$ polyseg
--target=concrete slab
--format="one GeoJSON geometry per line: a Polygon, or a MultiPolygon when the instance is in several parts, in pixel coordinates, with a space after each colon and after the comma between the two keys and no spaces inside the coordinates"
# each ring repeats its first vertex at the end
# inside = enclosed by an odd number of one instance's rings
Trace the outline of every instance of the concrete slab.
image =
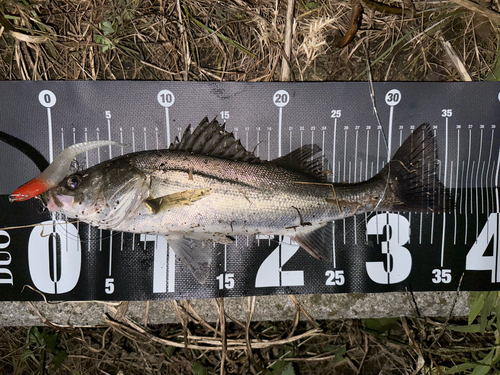
{"type": "MultiPolygon", "coordinates": [[[[466,316],[469,312],[467,301],[469,293],[461,291],[457,297],[457,292],[414,292],[415,303],[409,293],[302,295],[295,296],[314,320],[321,320],[363,318],[379,318],[405,316],[420,316],[447,317],[450,313],[454,316],[466,316]]],[[[96,326],[104,324],[104,314],[110,312],[110,306],[117,306],[115,302],[79,302],[48,303],[42,302],[0,302],[0,326],[30,326],[43,325],[46,319],[52,323],[65,326],[96,326]]],[[[176,307],[172,301],[152,301],[148,303],[144,302],[130,302],[125,316],[139,323],[144,323],[146,318],[150,324],[178,323],[179,319],[176,313],[176,307]]],[[[277,321],[294,319],[296,312],[296,304],[287,296],[265,296],[256,298],[252,321],[277,321]]],[[[183,301],[178,301],[179,310],[190,305],[201,318],[208,322],[217,322],[218,312],[214,299],[192,300],[187,304],[183,301]]],[[[227,315],[242,322],[247,319],[251,298],[224,298],[224,305],[227,315]]]]}

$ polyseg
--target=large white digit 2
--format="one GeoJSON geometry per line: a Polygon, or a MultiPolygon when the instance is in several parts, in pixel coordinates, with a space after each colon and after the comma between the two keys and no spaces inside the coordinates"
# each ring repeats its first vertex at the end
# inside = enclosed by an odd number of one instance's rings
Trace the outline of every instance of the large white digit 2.
{"type": "MultiPolygon", "coordinates": [[[[280,237],[280,244],[275,249],[264,261],[259,268],[256,276],[255,287],[301,286],[304,285],[304,271],[301,270],[285,271],[281,269],[289,259],[297,252],[301,245],[291,240],[289,237],[280,237]]],[[[260,235],[259,238],[264,239],[268,236],[260,235]]]]}
{"type": "Polygon", "coordinates": [[[79,235],[75,226],[64,221],[50,221],[41,222],[40,225],[35,226],[30,235],[28,245],[28,262],[30,275],[35,286],[43,293],[58,294],[69,292],[75,287],[79,279],[81,267],[81,251],[79,235]],[[60,245],[60,264],[58,264],[57,249],[60,245]],[[52,251],[50,251],[50,243],[52,243],[52,251]],[[54,224],[54,231],[51,230],[54,224]],[[60,268],[60,274],[57,273],[60,268]]]}
{"type": "Polygon", "coordinates": [[[372,235],[382,235],[386,228],[387,240],[381,242],[382,253],[387,255],[387,261],[366,262],[366,267],[368,275],[373,281],[379,284],[393,284],[398,283],[404,280],[409,276],[412,266],[412,258],[410,252],[403,246],[409,241],[410,227],[409,221],[403,216],[392,213],[383,213],[375,216],[370,219],[367,224],[367,234],[372,235]]]}

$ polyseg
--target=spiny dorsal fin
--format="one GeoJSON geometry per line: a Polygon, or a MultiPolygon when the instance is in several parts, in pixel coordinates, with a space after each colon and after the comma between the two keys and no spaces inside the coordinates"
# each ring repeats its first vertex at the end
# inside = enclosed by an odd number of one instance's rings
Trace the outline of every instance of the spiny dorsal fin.
{"type": "Polygon", "coordinates": [[[191,126],[187,128],[179,142],[171,144],[169,149],[172,150],[189,152],[195,154],[200,154],[238,161],[243,161],[253,163],[261,162],[261,160],[251,152],[246,150],[242,145],[240,141],[235,139],[233,134],[226,131],[223,125],[219,124],[216,118],[210,122],[206,116],[195,129],[191,134],[191,126]]]}
{"type": "Polygon", "coordinates": [[[291,170],[304,173],[318,180],[318,182],[329,182],[329,173],[323,169],[323,164],[320,157],[314,157],[321,152],[321,148],[316,145],[305,145],[279,158],[272,160],[271,162],[278,166],[291,170]]]}

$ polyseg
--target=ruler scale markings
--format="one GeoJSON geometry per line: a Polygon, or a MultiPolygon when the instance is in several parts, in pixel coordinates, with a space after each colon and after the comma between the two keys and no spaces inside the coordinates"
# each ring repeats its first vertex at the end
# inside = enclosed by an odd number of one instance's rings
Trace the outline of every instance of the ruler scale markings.
{"type": "MultiPolygon", "coordinates": [[[[143,134],[144,150],[147,150],[146,130],[146,127],[144,127],[143,130],[143,134]]],[[[147,241],[145,240],[141,242],[143,242],[143,251],[147,251],[146,250],[147,241]]],[[[155,248],[156,246],[156,241],[155,243],[155,248]]]]}
{"type": "Polygon", "coordinates": [[[354,180],[351,182],[357,182],[356,178],[357,174],[357,162],[358,148],[358,144],[359,132],[358,130],[359,126],[356,126],[355,129],[355,148],[354,167],[354,180]]]}
{"type": "MultiPolygon", "coordinates": [[[[389,126],[388,139],[386,140],[387,154],[387,163],[389,163],[391,159],[392,153],[393,122],[394,114],[394,108],[395,104],[390,102],[385,102],[390,106],[389,121],[389,126]]],[[[387,261],[387,284],[390,284],[390,270],[392,269],[391,264],[391,252],[390,241],[386,241],[387,251],[386,257],[387,261]]],[[[387,223],[389,223],[389,212],[387,212],[387,223]]],[[[399,225],[397,231],[399,234],[399,225]]],[[[395,101],[399,102],[399,98],[395,101]]],[[[389,227],[386,226],[388,232],[389,227]]],[[[389,237],[389,233],[387,233],[387,237],[389,237]]],[[[398,241],[399,243],[399,238],[398,241]]]]}
{"type": "Polygon", "coordinates": [[[481,212],[483,215],[485,212],[485,204],[484,191],[486,188],[486,183],[484,179],[485,166],[486,162],[483,160],[482,164],[481,173],[481,209],[482,207],[481,212]]]}
{"type": "MultiPolygon", "coordinates": [[[[346,154],[347,146],[347,132],[348,126],[344,126],[344,138],[343,167],[343,177],[342,181],[345,182],[346,180],[346,162],[347,158],[346,154]]],[[[346,220],[344,217],[343,222],[343,238],[344,246],[346,243],[346,220]]]]}
{"type": "Polygon", "coordinates": [[[395,106],[390,106],[389,125],[388,137],[387,142],[387,162],[390,162],[392,151],[392,135],[394,107],[395,106]]]}
{"type": "MultiPolygon", "coordinates": [[[[47,108],[47,116],[49,148],[49,162],[52,163],[54,154],[53,149],[53,134],[52,123],[51,108],[56,102],[56,98],[52,91],[44,90],[40,92],[38,97],[40,104],[47,108]]],[[[54,284],[54,288],[57,294],[57,262],[57,251],[53,251],[53,258],[52,279],[54,284]]],[[[56,219],[57,216],[53,213],[51,214],[52,222],[52,233],[56,232],[55,231],[56,219]]],[[[56,236],[52,236],[53,249],[57,249],[56,236]]]]}
{"type": "MultiPolygon", "coordinates": [[[[475,185],[476,193],[476,207],[475,211],[476,215],[476,239],[479,235],[479,196],[478,189],[479,191],[478,180],[478,173],[476,173],[476,187],[475,185]]],[[[480,163],[478,159],[477,166],[477,171],[479,171],[480,163]]]]}
{"type": "MultiPolygon", "coordinates": [[[[102,233],[103,229],[99,229],[99,252],[102,252],[102,242],[103,238],[102,233]]],[[[97,161],[98,165],[101,161],[100,152],[100,147],[98,147],[97,150],[97,161]]],[[[96,140],[99,141],[100,139],[99,132],[99,128],[96,128],[96,140]]]]}
{"type": "MultiPolygon", "coordinates": [[[[86,169],[89,168],[89,155],[87,150],[85,153],[86,157],[85,158],[85,163],[86,169]]],[[[90,225],[87,224],[87,229],[88,231],[87,236],[88,234],[89,246],[90,244],[91,234],[91,229],[90,225]]],[[[88,130],[85,126],[84,131],[84,139],[86,143],[88,140],[88,130]]],[[[89,247],[88,245],[88,250],[90,250],[90,246],[89,247]]]]}
{"type": "MultiPolygon", "coordinates": [[[[132,147],[132,152],[135,152],[136,150],[135,137],[135,128],[131,126],[132,147]]],[[[132,233],[132,252],[136,251],[135,250],[135,244],[136,238],[135,233],[132,233]]],[[[168,140],[170,139],[169,130],[168,128],[167,132],[168,130],[168,140]]],[[[166,110],[168,109],[167,107],[166,110]]],[[[167,112],[168,114],[168,111],[167,112]]]]}
{"type": "Polygon", "coordinates": [[[47,109],[48,133],[49,135],[49,163],[52,163],[54,158],[53,145],[52,125],[52,121],[51,110],[49,106],[47,109]]]}
{"type": "MultiPolygon", "coordinates": [[[[495,184],[495,180],[494,173],[492,173],[491,180],[491,184],[492,186],[496,186],[495,184]]],[[[492,169],[495,170],[496,161],[494,160],[492,163],[492,169]]],[[[494,194],[493,192],[492,196],[492,200],[493,200],[495,192],[494,194]]],[[[495,204],[498,205],[498,199],[497,199],[495,204]]],[[[500,212],[498,209],[497,208],[497,212],[500,212]]],[[[492,205],[493,207],[493,203],[492,201],[492,205]]]]}
{"type": "MultiPolygon", "coordinates": [[[[72,144],[76,144],[76,130],[73,126],[72,131],[72,144]]],[[[76,225],[77,233],[80,233],[80,221],[76,221],[76,225]]],[[[80,253],[81,253],[81,241],[77,241],[77,248],[80,253]]],[[[63,219],[67,220],[66,218],[63,219]]]]}
{"type": "MultiPolygon", "coordinates": [[[[434,244],[434,228],[435,218],[435,214],[433,211],[431,214],[431,229],[430,244],[434,244]]],[[[441,164],[438,159],[438,176],[441,176],[441,164]]],[[[437,126],[433,126],[433,130],[434,136],[435,138],[437,134],[437,126]]],[[[428,165],[427,171],[429,172],[432,170],[432,166],[429,162],[428,165]]],[[[433,185],[433,191],[434,189],[435,185],[434,187],[433,185]]],[[[434,152],[434,149],[433,151],[430,152],[434,152]]],[[[427,177],[430,178],[430,176],[427,177]]]]}
{"type": "MultiPolygon", "coordinates": [[[[357,174],[357,162],[358,148],[359,130],[359,126],[355,126],[355,150],[354,167],[354,171],[353,180],[349,179],[350,184],[351,182],[353,183],[357,182],[356,176],[357,174]]],[[[357,245],[357,215],[354,215],[354,244],[357,245]]],[[[351,169],[351,161],[349,164],[349,168],[351,169]]],[[[349,174],[350,176],[350,171],[349,174]]]]}
{"type": "MultiPolygon", "coordinates": [[[[120,247],[120,251],[123,251],[124,241],[124,234],[125,233],[121,232],[120,247]]],[[[123,143],[123,128],[121,127],[119,127],[120,141],[120,143],[124,144],[123,143]]],[[[123,148],[120,148],[120,153],[122,157],[124,154],[123,148]]]]}
{"type": "Polygon", "coordinates": [[[500,281],[500,266],[499,261],[500,263],[499,251],[500,223],[500,208],[499,185],[500,163],[500,147],[497,160],[496,179],[494,186],[495,186],[496,204],[497,213],[496,214],[496,219],[497,225],[496,230],[496,234],[494,237],[494,250],[496,257],[496,266],[497,264],[496,271],[497,271],[496,276],[496,282],[500,281]]]}
{"type": "Polygon", "coordinates": [[[278,130],[278,157],[280,157],[282,156],[281,151],[282,150],[281,143],[282,123],[283,109],[281,106],[279,109],[279,113],[278,130]]]}
{"type": "Polygon", "coordinates": [[[167,147],[169,147],[171,143],[170,130],[170,123],[169,114],[169,110],[166,106],[165,110],[166,126],[167,143],[167,147]]]}
{"type": "MultiPolygon", "coordinates": [[[[379,125],[377,127],[377,156],[376,163],[377,167],[375,173],[377,173],[379,168],[380,162],[380,145],[381,131],[382,127],[379,125]]],[[[376,240],[377,246],[379,243],[379,235],[378,220],[376,220],[376,240]]]]}
{"type": "Polygon", "coordinates": [[[255,128],[256,132],[256,149],[255,153],[257,157],[260,157],[260,127],[257,127],[255,128]]]}
{"type": "Polygon", "coordinates": [[[476,173],[475,182],[475,189],[476,207],[475,212],[476,210],[476,239],[479,235],[479,190],[478,179],[480,166],[481,154],[482,156],[483,141],[484,125],[480,125],[480,144],[478,152],[478,156],[476,173]]]}
{"type": "MultiPolygon", "coordinates": [[[[111,134],[111,121],[109,117],[107,119],[108,140],[112,141],[111,134]]],[[[109,157],[111,160],[112,156],[112,147],[113,146],[109,145],[109,157]]]]}
{"type": "MultiPolygon", "coordinates": [[[[448,130],[449,132],[449,118],[447,115],[445,118],[445,153],[444,170],[443,185],[446,189],[447,183],[447,177],[448,157],[448,151],[449,135],[448,130]]],[[[442,269],[444,266],[444,257],[445,245],[446,223],[446,212],[442,213],[443,218],[442,235],[441,254],[441,258],[440,265],[442,269]]]]}
{"type": "MultiPolygon", "coordinates": [[[[462,164],[461,183],[461,188],[462,188],[460,196],[460,206],[462,209],[462,197],[466,195],[467,190],[466,186],[464,186],[464,177],[465,179],[465,184],[466,185],[466,179],[465,172],[466,174],[465,160],[462,160],[462,164]],[[465,190],[465,195],[464,193],[465,190]]],[[[465,216],[464,214],[465,224],[465,229],[464,234],[465,232],[464,240],[464,244],[467,244],[467,234],[468,220],[468,216],[466,213],[467,209],[465,206],[464,210],[465,216]]],[[[465,204],[467,202],[464,198],[465,204]]]]}
{"type": "MultiPolygon", "coordinates": [[[[336,170],[335,171],[336,163],[336,147],[337,125],[337,118],[335,118],[334,121],[333,145],[332,156],[332,182],[335,182],[336,178],[335,174],[336,170]]],[[[332,244],[333,260],[333,264],[334,270],[336,267],[336,256],[335,235],[335,223],[333,223],[332,228],[333,233],[332,244]]]]}
{"type": "MultiPolygon", "coordinates": [[[[271,160],[271,127],[268,127],[267,130],[267,160],[271,160]]],[[[279,149],[278,155],[281,156],[281,152],[279,149]]]]}
{"type": "Polygon", "coordinates": [[[332,154],[333,152],[332,163],[332,171],[333,181],[335,181],[335,177],[336,157],[336,148],[337,124],[337,118],[335,118],[334,121],[334,125],[333,144],[333,149],[332,154]]]}
{"type": "MultiPolygon", "coordinates": [[[[313,150],[314,140],[315,126],[311,126],[311,151],[313,150]]],[[[314,159],[314,155],[311,155],[311,160],[313,160],[314,159]]]]}
{"type": "Polygon", "coordinates": [[[324,166],[325,154],[325,135],[326,127],[324,126],[322,126],[322,141],[321,154],[322,166],[324,166]]]}
{"type": "Polygon", "coordinates": [[[250,131],[249,127],[245,127],[245,147],[248,151],[249,147],[249,129],[250,131]]]}
{"type": "MultiPolygon", "coordinates": [[[[112,276],[112,272],[113,250],[113,230],[110,230],[110,234],[109,253],[109,261],[108,276],[112,276]]],[[[111,135],[111,115],[109,111],[106,111],[107,124],[108,136],[108,140],[110,141],[112,140],[111,135]]],[[[113,158],[112,157],[112,147],[113,146],[109,145],[109,159],[113,158]]]]}
{"type": "MultiPolygon", "coordinates": [[[[401,215],[398,215],[397,226],[398,243],[400,243],[400,232],[401,234],[400,227],[400,219],[401,215]]],[[[401,147],[402,143],[402,126],[400,126],[399,129],[399,147],[401,147]]]]}
{"type": "MultiPolygon", "coordinates": [[[[455,206],[454,210],[456,211],[457,198],[458,190],[459,184],[458,186],[459,172],[459,167],[460,147],[460,128],[457,124],[457,156],[456,163],[457,171],[455,187],[455,196],[454,203],[455,201],[455,206]]],[[[461,215],[461,203],[459,206],[460,213],[461,215]]]]}
{"type": "MultiPolygon", "coordinates": [[[[465,207],[468,207],[468,202],[469,190],[473,187],[469,187],[470,166],[471,162],[471,150],[472,144],[471,146],[472,140],[472,125],[469,125],[468,138],[468,153],[467,162],[465,186],[466,190],[465,205],[465,207]]],[[[470,212],[472,215],[472,205],[470,205],[470,212]]],[[[472,195],[472,190],[471,193],[472,195]]]]}
{"type": "MultiPolygon", "coordinates": [[[[474,188],[474,180],[473,182],[474,174],[474,170],[476,162],[476,160],[473,160],[472,163],[471,168],[471,172],[469,177],[470,183],[470,202],[471,210],[470,215],[474,214],[473,201],[474,201],[472,192],[474,188]]],[[[477,209],[476,210],[477,212],[477,209]]]]}
{"type": "MultiPolygon", "coordinates": [[[[453,210],[454,216],[454,225],[453,244],[456,245],[457,226],[457,220],[456,213],[456,209],[453,210]]],[[[455,161],[451,160],[450,165],[450,179],[452,185],[453,182],[454,162],[455,161]]],[[[451,190],[451,186],[450,185],[450,188],[451,190]]]]}
{"type": "MultiPolygon", "coordinates": [[[[368,178],[368,155],[369,145],[370,131],[370,127],[366,125],[366,137],[365,160],[365,174],[364,179],[367,180],[368,178]]],[[[365,215],[365,228],[368,221],[368,213],[365,212],[364,217],[365,215]]],[[[367,244],[368,240],[368,231],[365,230],[365,241],[367,244]]]]}
{"type": "MultiPolygon", "coordinates": [[[[487,187],[490,170],[491,161],[493,149],[493,142],[495,129],[492,124],[491,130],[491,134],[490,149],[488,159],[487,171],[486,172],[485,184],[487,187]]],[[[490,194],[488,192],[487,195],[487,214],[489,215],[490,212],[489,199],[490,194]]]]}

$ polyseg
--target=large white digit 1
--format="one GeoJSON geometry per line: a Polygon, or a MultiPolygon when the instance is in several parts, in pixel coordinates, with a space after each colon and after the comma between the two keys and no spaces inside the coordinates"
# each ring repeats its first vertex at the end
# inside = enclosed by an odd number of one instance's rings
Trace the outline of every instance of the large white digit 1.
{"type": "Polygon", "coordinates": [[[382,241],[381,245],[383,254],[387,254],[387,261],[366,262],[366,267],[368,275],[373,281],[379,284],[393,284],[398,283],[404,280],[409,276],[412,266],[412,258],[410,253],[403,245],[409,241],[410,227],[409,221],[403,216],[392,213],[383,213],[375,216],[370,219],[367,224],[367,234],[372,235],[382,235],[385,227],[388,239],[386,241],[382,241]]]}
{"type": "Polygon", "coordinates": [[[487,222],[466,257],[466,270],[475,270],[484,271],[488,270],[491,271],[491,282],[494,283],[500,281],[499,272],[497,261],[497,255],[499,243],[498,242],[498,213],[492,213],[488,218],[487,222]],[[493,251],[493,255],[485,256],[484,254],[488,246],[492,239],[494,239],[493,251]]]}
{"type": "Polygon", "coordinates": [[[35,226],[30,235],[28,245],[28,262],[30,275],[35,286],[43,293],[56,294],[61,294],[71,291],[76,285],[79,279],[81,267],[81,250],[79,235],[75,226],[64,221],[59,220],[55,221],[50,220],[40,223],[41,225],[35,226]],[[57,257],[57,242],[59,242],[60,248],[60,264],[58,264],[57,257]],[[50,241],[53,244],[52,255],[50,251],[50,241]],[[52,270],[50,266],[50,257],[52,257],[52,270]],[[56,274],[59,267],[60,273],[59,278],[56,274]],[[54,225],[54,230],[49,229],[54,225]]]}
{"type": "MultiPolygon", "coordinates": [[[[255,287],[268,287],[289,286],[299,286],[304,285],[304,271],[300,270],[288,271],[282,271],[282,268],[289,259],[297,252],[300,247],[300,245],[287,237],[280,237],[281,244],[266,258],[259,268],[256,276],[255,287]],[[280,260],[280,250],[281,252],[281,263],[280,260]]],[[[266,236],[260,236],[261,239],[269,238],[266,236]]]]}
{"type": "Polygon", "coordinates": [[[145,242],[155,242],[154,252],[153,275],[153,293],[175,292],[175,255],[172,249],[169,249],[166,238],[165,237],[152,235],[140,234],[140,241],[145,242]],[[168,276],[168,282],[166,281],[168,276]]]}

